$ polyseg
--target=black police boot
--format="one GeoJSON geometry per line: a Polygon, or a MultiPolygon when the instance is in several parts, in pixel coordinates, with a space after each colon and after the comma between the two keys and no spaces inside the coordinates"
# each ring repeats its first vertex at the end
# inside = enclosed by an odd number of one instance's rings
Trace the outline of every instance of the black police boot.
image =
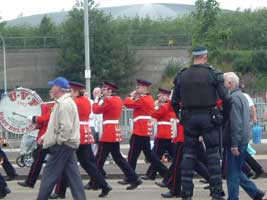
{"type": "Polygon", "coordinates": [[[132,190],[136,188],[143,183],[141,179],[138,178],[135,182],[130,183],[130,186],[127,187],[126,190],[132,190]]]}
{"type": "Polygon", "coordinates": [[[66,198],[64,194],[60,194],[54,193],[50,195],[49,199],[65,199],[66,198]]]}
{"type": "Polygon", "coordinates": [[[11,193],[11,191],[9,187],[7,185],[5,188],[6,195],[7,194],[11,193]]]}
{"type": "Polygon", "coordinates": [[[168,186],[163,182],[154,182],[156,185],[162,188],[166,188],[168,186]]]}
{"type": "Polygon", "coordinates": [[[105,186],[107,187],[102,188],[102,191],[99,195],[100,198],[103,197],[107,196],[108,194],[112,189],[113,188],[109,185],[105,186]]]}
{"type": "Polygon", "coordinates": [[[15,172],[13,175],[9,176],[7,176],[6,181],[11,181],[15,179],[17,179],[15,178],[19,175],[15,172]]]}
{"type": "Polygon", "coordinates": [[[160,195],[164,198],[170,198],[181,197],[181,195],[172,193],[173,192],[169,191],[165,193],[163,193],[160,195]]]}
{"type": "Polygon", "coordinates": [[[266,194],[262,191],[259,191],[253,199],[254,200],[262,200],[262,199],[265,195],[266,194]]]}

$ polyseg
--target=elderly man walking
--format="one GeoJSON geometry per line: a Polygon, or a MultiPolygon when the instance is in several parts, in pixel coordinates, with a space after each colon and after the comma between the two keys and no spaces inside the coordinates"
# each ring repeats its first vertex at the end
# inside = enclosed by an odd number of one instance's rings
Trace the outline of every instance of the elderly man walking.
{"type": "Polygon", "coordinates": [[[77,108],[75,103],[71,97],[69,92],[70,88],[68,81],[61,77],[57,77],[54,81],[50,81],[48,84],[52,86],[52,90],[53,96],[56,100],[49,122],[47,130],[43,138],[43,148],[48,149],[50,156],[44,169],[40,187],[38,196],[37,200],[48,200],[51,193],[58,179],[62,175],[63,171],[67,178],[71,191],[74,200],[85,200],[86,198],[77,162],[76,154],[76,150],[79,146],[80,142],[79,118],[77,108]]]}
{"type": "Polygon", "coordinates": [[[226,140],[227,148],[226,146],[227,158],[227,180],[228,196],[228,200],[239,200],[239,186],[241,186],[250,197],[254,200],[261,200],[265,194],[260,190],[256,186],[241,170],[246,158],[246,151],[249,140],[249,134],[251,129],[250,124],[250,114],[248,102],[246,98],[242,92],[239,88],[239,79],[237,75],[233,72],[229,72],[224,74],[224,81],[225,87],[229,90],[232,100],[229,117],[229,122],[226,126],[226,140]]]}

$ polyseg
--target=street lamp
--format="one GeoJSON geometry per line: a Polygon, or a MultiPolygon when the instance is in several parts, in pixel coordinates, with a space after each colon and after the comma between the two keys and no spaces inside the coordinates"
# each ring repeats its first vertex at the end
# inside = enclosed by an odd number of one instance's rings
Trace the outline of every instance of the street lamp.
{"type": "Polygon", "coordinates": [[[7,81],[6,78],[7,80],[6,75],[6,58],[5,45],[5,41],[3,36],[1,35],[0,34],[0,38],[2,41],[3,53],[3,57],[4,71],[4,90],[6,94],[7,90],[7,81]]]}

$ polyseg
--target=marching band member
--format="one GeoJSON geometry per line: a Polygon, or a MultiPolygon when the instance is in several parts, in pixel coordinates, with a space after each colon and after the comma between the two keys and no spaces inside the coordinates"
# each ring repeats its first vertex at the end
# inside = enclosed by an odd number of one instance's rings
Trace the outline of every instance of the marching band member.
{"type": "Polygon", "coordinates": [[[147,159],[156,169],[162,177],[168,171],[165,165],[161,163],[160,159],[157,156],[151,149],[150,145],[151,127],[151,115],[154,110],[154,102],[153,98],[149,93],[149,87],[152,83],[146,80],[136,79],[137,83],[136,90],[131,93],[130,97],[126,98],[124,104],[128,108],[133,109],[133,122],[134,120],[133,132],[130,141],[130,149],[128,155],[128,161],[134,170],[136,168],[137,160],[142,150],[145,155],[147,159]]]}
{"type": "Polygon", "coordinates": [[[119,120],[121,116],[123,103],[120,97],[112,94],[119,88],[113,83],[105,81],[102,89],[102,95],[95,98],[95,102],[93,105],[93,112],[96,114],[103,114],[103,130],[102,134],[100,134],[99,138],[100,142],[96,158],[97,158],[97,167],[102,170],[107,157],[110,152],[115,162],[120,168],[124,173],[128,180],[129,185],[126,190],[130,190],[134,189],[139,186],[142,182],[138,177],[134,170],[127,162],[123,157],[120,151],[120,143],[122,140],[122,134],[119,127],[119,120]]]}
{"type": "MultiPolygon", "coordinates": [[[[170,120],[176,118],[176,117],[175,113],[171,110],[169,108],[169,101],[170,103],[169,97],[172,91],[160,88],[157,90],[159,91],[158,96],[158,102],[156,106],[155,104],[155,110],[152,114],[151,116],[155,119],[157,120],[157,132],[155,138],[153,150],[157,155],[160,159],[161,158],[163,154],[167,151],[172,158],[172,137],[171,124],[170,120]]],[[[157,172],[154,166],[151,164],[146,173],[146,176],[142,177],[142,179],[146,179],[147,180],[149,179],[154,180],[156,177],[157,172]]]]}

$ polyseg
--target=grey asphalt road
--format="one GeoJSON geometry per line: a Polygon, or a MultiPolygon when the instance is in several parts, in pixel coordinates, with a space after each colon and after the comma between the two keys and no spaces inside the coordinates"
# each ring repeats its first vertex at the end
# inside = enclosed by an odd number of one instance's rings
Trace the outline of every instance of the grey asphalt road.
{"type": "MultiPolygon", "coordinates": [[[[124,186],[117,184],[118,179],[109,179],[108,182],[113,188],[109,195],[103,199],[114,200],[154,200],[163,199],[160,194],[168,190],[157,187],[152,181],[146,181],[139,187],[135,190],[131,191],[127,191],[124,186]]],[[[16,200],[35,200],[37,196],[40,180],[37,184],[34,189],[26,188],[21,187],[17,185],[16,181],[12,181],[7,183],[12,191],[5,199],[16,200]]],[[[195,179],[195,191],[193,200],[206,200],[210,199],[209,196],[209,191],[203,189],[204,184],[199,183],[199,179],[195,179]]],[[[254,181],[261,190],[267,189],[267,178],[261,178],[254,181]]],[[[86,191],[87,199],[101,199],[97,196],[101,191],[91,191],[86,191]]],[[[241,188],[240,193],[240,200],[248,200],[250,199],[241,188]]],[[[67,196],[66,200],[71,200],[72,198],[70,191],[68,189],[67,196]]],[[[224,187],[226,191],[226,185],[224,182],[224,187]]],[[[86,183],[86,181],[83,182],[86,183]]]]}

